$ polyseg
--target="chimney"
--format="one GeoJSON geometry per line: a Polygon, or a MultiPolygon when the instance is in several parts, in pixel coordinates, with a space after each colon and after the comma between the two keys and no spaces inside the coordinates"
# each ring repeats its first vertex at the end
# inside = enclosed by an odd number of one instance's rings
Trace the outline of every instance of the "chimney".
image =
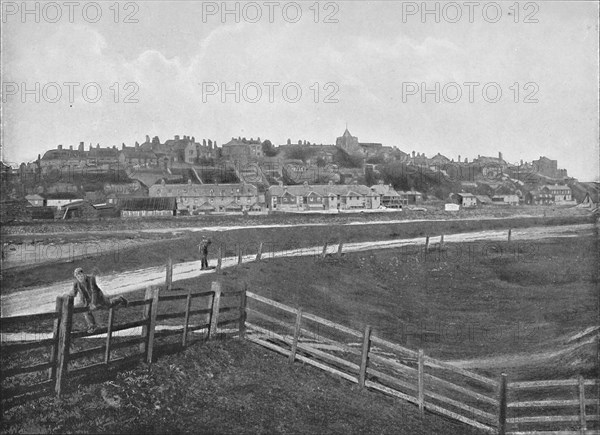
{"type": "Polygon", "coordinates": [[[62,144],[59,144],[57,148],[58,150],[62,150],[62,146],[63,148],[62,144]]]}
{"type": "Polygon", "coordinates": [[[123,142],[122,144],[122,150],[126,149],[125,148],[125,144],[123,142]]]}
{"type": "Polygon", "coordinates": [[[84,142],[81,141],[79,144],[79,146],[78,150],[82,152],[84,151],[84,142]]]}
{"type": "Polygon", "coordinates": [[[70,146],[69,149],[72,150],[73,150],[73,146],[70,146]]]}
{"type": "Polygon", "coordinates": [[[502,160],[502,153],[500,152],[498,152],[498,156],[499,160],[502,160]]]}
{"type": "Polygon", "coordinates": [[[97,143],[96,148],[97,149],[101,148],[100,147],[99,143],[97,143]]]}
{"type": "Polygon", "coordinates": [[[458,156],[458,162],[462,161],[461,160],[461,156],[459,154],[458,156]]]}

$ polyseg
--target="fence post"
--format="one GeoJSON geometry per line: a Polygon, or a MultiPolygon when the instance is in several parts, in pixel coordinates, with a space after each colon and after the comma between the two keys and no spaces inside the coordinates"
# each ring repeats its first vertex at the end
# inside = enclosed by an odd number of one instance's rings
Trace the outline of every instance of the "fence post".
{"type": "Polygon", "coordinates": [[[239,332],[240,339],[245,339],[246,331],[246,322],[247,314],[246,310],[247,304],[247,285],[248,284],[244,283],[243,293],[241,295],[240,300],[240,304],[239,332]]]}
{"type": "Polygon", "coordinates": [[[217,272],[221,271],[222,265],[222,250],[220,246],[218,249],[218,257],[216,270],[217,272]]]}
{"type": "Polygon", "coordinates": [[[429,242],[430,238],[428,234],[426,237],[425,244],[425,253],[427,253],[429,248],[429,242]]]}
{"type": "Polygon", "coordinates": [[[423,349],[419,349],[418,352],[418,401],[419,411],[422,417],[424,413],[424,407],[425,403],[424,394],[424,353],[423,349]]]}
{"type": "Polygon", "coordinates": [[[154,287],[148,286],[145,295],[145,300],[150,302],[145,305],[144,314],[144,318],[147,319],[147,326],[142,327],[142,334],[146,339],[144,343],[142,343],[142,349],[146,362],[151,363],[153,355],[154,336],[156,323],[156,317],[158,310],[159,289],[154,287]]]}
{"type": "Polygon", "coordinates": [[[62,298],[61,316],[58,349],[58,357],[56,378],[55,391],[58,397],[61,395],[67,371],[70,347],[70,337],[72,328],[73,308],[73,303],[74,299],[70,295],[62,298]]]}
{"type": "Polygon", "coordinates": [[[505,435],[506,431],[506,425],[507,403],[507,376],[505,373],[501,373],[501,378],[499,396],[499,412],[498,431],[499,435],[505,435]]]}
{"type": "Polygon", "coordinates": [[[294,333],[291,351],[289,357],[289,363],[292,364],[295,360],[297,349],[298,342],[301,330],[302,317],[303,313],[302,308],[299,308],[297,312],[295,324],[294,329],[294,333]]]}
{"type": "Polygon", "coordinates": [[[189,320],[191,305],[192,298],[191,295],[191,287],[188,291],[186,302],[186,306],[184,324],[183,334],[182,341],[182,347],[186,347],[187,343],[188,328],[189,324],[189,320]]]}
{"type": "Polygon", "coordinates": [[[321,259],[325,259],[327,252],[328,242],[325,242],[323,248],[321,255],[321,259]]]}
{"type": "Polygon", "coordinates": [[[343,241],[340,241],[338,246],[337,255],[339,257],[343,256],[342,255],[343,245],[343,241]]]}
{"type": "Polygon", "coordinates": [[[242,251],[241,247],[238,247],[238,259],[237,264],[240,265],[242,264],[242,251]]]}
{"type": "Polygon", "coordinates": [[[585,400],[585,385],[583,376],[579,375],[578,379],[579,397],[580,413],[579,411],[580,426],[580,430],[583,435],[587,429],[586,417],[585,400]]]}
{"type": "Polygon", "coordinates": [[[444,241],[444,235],[442,234],[440,239],[439,250],[442,250],[443,249],[444,241]]]}
{"type": "Polygon", "coordinates": [[[372,329],[370,325],[366,325],[363,337],[363,343],[361,357],[361,362],[358,381],[361,388],[365,386],[366,375],[368,362],[368,355],[370,350],[371,340],[371,335],[372,329]]]}
{"type": "Polygon", "coordinates": [[[50,362],[54,365],[48,370],[49,380],[56,380],[57,358],[59,346],[59,340],[60,328],[62,313],[62,298],[57,296],[56,301],[56,307],[57,317],[54,321],[53,330],[53,338],[54,342],[52,346],[51,351],[50,362]]]}
{"type": "Polygon", "coordinates": [[[508,242],[511,242],[511,237],[512,229],[509,228],[508,233],[508,242]]]}
{"type": "Polygon", "coordinates": [[[258,251],[256,256],[256,260],[257,262],[261,261],[261,258],[263,246],[263,242],[261,242],[259,246],[258,251]]]}
{"type": "Polygon", "coordinates": [[[212,282],[211,289],[214,293],[212,302],[210,318],[208,336],[208,340],[213,339],[217,332],[218,323],[219,311],[221,293],[221,282],[212,282]]]}
{"type": "Polygon", "coordinates": [[[114,315],[114,309],[112,306],[110,309],[109,307],[109,312],[107,324],[107,335],[105,349],[105,355],[104,362],[107,366],[108,365],[110,361],[110,348],[112,332],[114,315]]]}
{"type": "Polygon", "coordinates": [[[166,290],[171,292],[172,288],[173,265],[172,259],[173,258],[169,257],[166,266],[166,290]]]}

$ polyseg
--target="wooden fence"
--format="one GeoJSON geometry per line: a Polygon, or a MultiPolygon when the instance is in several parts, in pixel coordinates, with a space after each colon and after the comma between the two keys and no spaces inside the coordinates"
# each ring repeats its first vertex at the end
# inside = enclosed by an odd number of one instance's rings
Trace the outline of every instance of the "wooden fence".
{"type": "Polygon", "coordinates": [[[505,374],[495,380],[427,356],[421,349],[414,351],[376,336],[369,325],[362,332],[252,293],[248,292],[247,320],[248,340],[287,356],[290,362],[300,361],[316,367],[364,387],[403,399],[418,406],[422,413],[426,410],[449,417],[491,433],[514,434],[559,433],[549,426],[531,426],[538,423],[570,422],[577,424],[577,430],[562,433],[600,433],[597,428],[591,428],[588,422],[598,422],[598,388],[594,392],[586,391],[585,387],[598,386],[597,380],[578,380],[519,382],[509,383],[505,374]],[[513,396],[520,390],[529,389],[539,395],[540,387],[567,386],[580,388],[578,400],[508,401],[509,395],[513,396]],[[522,408],[541,410],[565,406],[578,407],[579,411],[565,416],[511,416],[514,410],[522,408]],[[529,424],[529,429],[524,433],[517,430],[523,424],[529,424]]]}
{"type": "Polygon", "coordinates": [[[57,297],[56,311],[40,314],[2,318],[0,329],[4,332],[15,325],[24,322],[31,325],[44,321],[53,321],[52,338],[30,342],[2,343],[3,354],[21,354],[27,351],[46,349],[46,353],[38,352],[33,355],[38,361],[46,356],[48,346],[51,353],[47,362],[26,366],[3,368],[1,375],[3,381],[8,378],[37,372],[36,381],[23,386],[24,379],[16,378],[17,387],[3,389],[3,399],[53,388],[58,397],[63,393],[67,377],[106,369],[111,365],[142,360],[149,363],[153,362],[157,340],[167,337],[179,336],[179,346],[186,347],[191,343],[190,333],[206,331],[198,337],[203,340],[225,335],[245,336],[245,290],[223,292],[220,282],[213,282],[210,291],[200,292],[172,292],[165,294],[155,287],[148,288],[144,299],[130,302],[127,307],[127,317],[131,317],[129,307],[142,307],[142,316],[138,319],[116,324],[115,317],[123,308],[109,308],[107,324],[91,333],[73,328],[73,317],[90,311],[85,307],[74,307],[73,297],[57,297]],[[86,348],[74,351],[74,340],[102,335],[106,336],[98,339],[104,342],[99,346],[97,341],[87,340],[86,348]],[[115,350],[129,348],[130,355],[115,357],[115,350]],[[116,337],[115,332],[130,330],[132,337],[116,337]],[[178,326],[167,325],[163,322],[172,319],[182,319],[178,326]],[[201,301],[202,308],[192,307],[195,300],[201,301]],[[234,305],[226,303],[233,298],[239,299],[234,305]],[[99,356],[101,361],[89,361],[99,356]],[[48,370],[47,376],[39,373],[48,370]],[[134,329],[141,328],[141,334],[134,329]]]}

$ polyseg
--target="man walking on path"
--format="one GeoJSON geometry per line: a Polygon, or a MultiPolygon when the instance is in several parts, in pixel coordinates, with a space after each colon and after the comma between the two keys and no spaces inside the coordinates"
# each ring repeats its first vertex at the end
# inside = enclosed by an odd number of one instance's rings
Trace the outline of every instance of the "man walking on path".
{"type": "Polygon", "coordinates": [[[97,284],[95,276],[85,274],[82,268],[75,268],[74,275],[75,278],[72,291],[68,295],[74,297],[79,296],[79,306],[89,307],[89,311],[84,313],[84,315],[88,328],[87,332],[92,334],[98,327],[91,311],[101,308],[106,309],[122,305],[126,306],[129,302],[122,295],[114,298],[107,298],[97,284]]]}
{"type": "Polygon", "coordinates": [[[209,269],[208,262],[208,250],[210,243],[211,245],[211,240],[203,236],[201,242],[199,246],[199,250],[201,254],[201,270],[204,270],[209,269]]]}

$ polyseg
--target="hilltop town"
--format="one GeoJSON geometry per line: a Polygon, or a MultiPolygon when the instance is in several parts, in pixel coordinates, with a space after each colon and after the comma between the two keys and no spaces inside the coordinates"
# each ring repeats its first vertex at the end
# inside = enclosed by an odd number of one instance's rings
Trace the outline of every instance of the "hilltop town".
{"type": "Polygon", "coordinates": [[[276,146],[268,139],[236,137],[219,146],[216,140],[184,135],[162,141],[157,137],[146,136],[143,143],[106,147],[80,142],[77,147],[59,145],[41,155],[33,162],[23,163],[17,168],[2,164],[3,221],[35,219],[154,216],[174,216],[215,213],[331,212],[415,209],[424,206],[443,208],[447,211],[492,206],[545,205],[581,205],[596,208],[598,201],[598,183],[582,183],[569,176],[566,169],[559,168],[557,161],[544,156],[530,162],[509,163],[500,151],[497,156],[449,157],[439,153],[431,157],[415,151],[405,152],[396,147],[372,142],[362,142],[347,129],[331,144],[316,144],[304,139],[276,146]]]}

